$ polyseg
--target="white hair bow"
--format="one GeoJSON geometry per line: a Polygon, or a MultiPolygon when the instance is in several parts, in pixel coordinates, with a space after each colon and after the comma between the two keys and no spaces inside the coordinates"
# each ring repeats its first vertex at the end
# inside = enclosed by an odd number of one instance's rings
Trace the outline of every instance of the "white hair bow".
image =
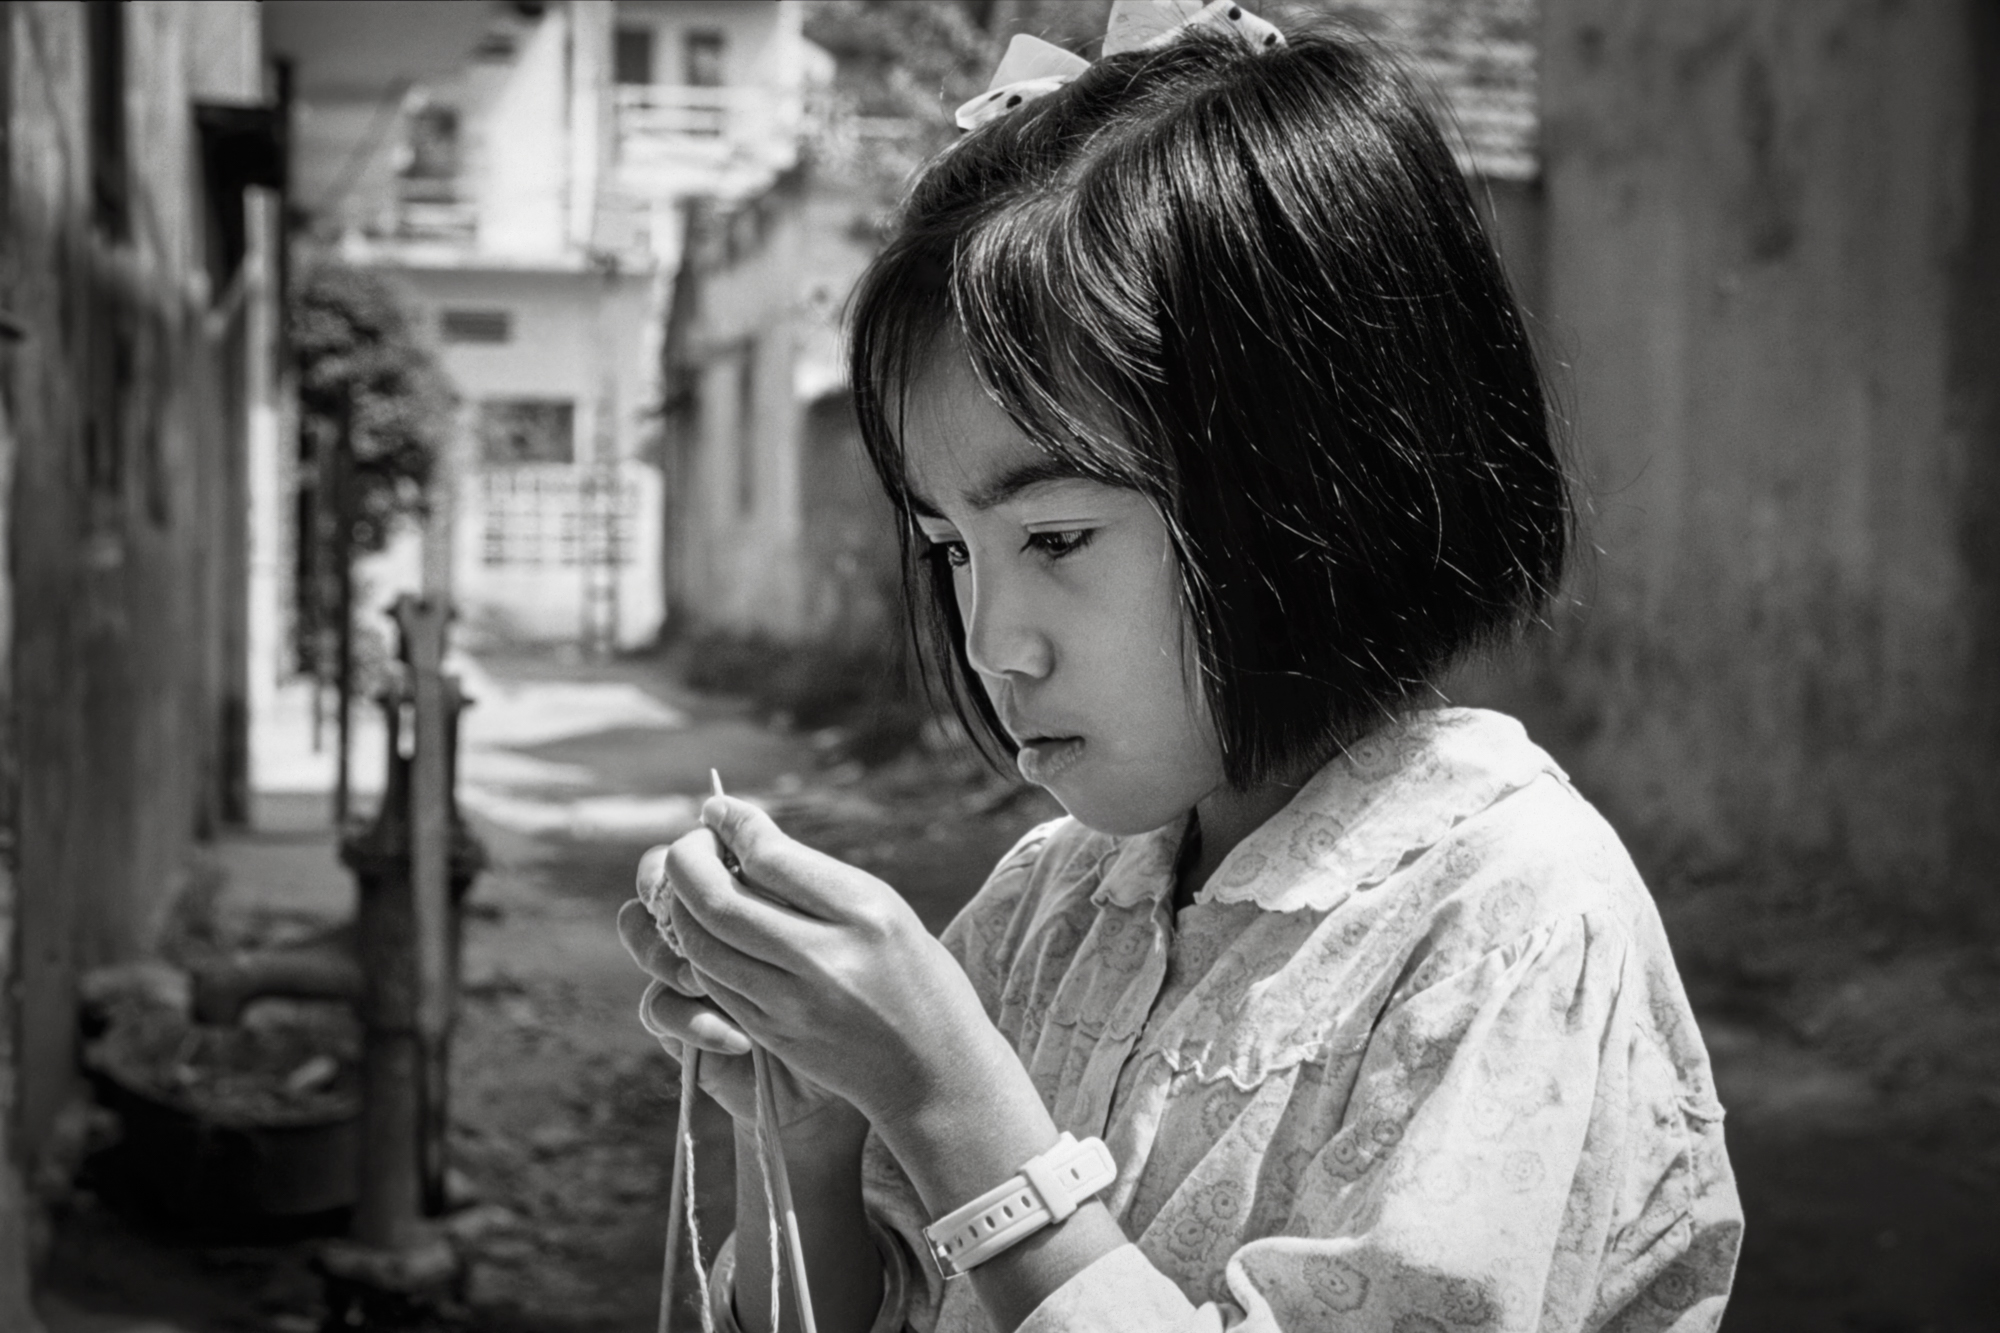
{"type": "MultiPolygon", "coordinates": [[[[1234,32],[1255,50],[1282,46],[1285,40],[1277,27],[1230,0],[1213,0],[1205,5],[1199,0],[1116,0],[1110,13],[1102,50],[1105,56],[1162,46],[1199,27],[1234,32]]],[[[1014,36],[985,93],[960,105],[954,118],[961,129],[972,130],[1068,83],[1090,67],[1089,60],[1027,33],[1014,36]]]]}

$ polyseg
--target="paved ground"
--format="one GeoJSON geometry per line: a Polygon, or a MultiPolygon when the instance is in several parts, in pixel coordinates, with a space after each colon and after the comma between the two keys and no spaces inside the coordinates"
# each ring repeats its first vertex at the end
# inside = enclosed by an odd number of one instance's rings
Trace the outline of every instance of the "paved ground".
{"type": "MultiPolygon", "coordinates": [[[[610,928],[640,850],[687,827],[713,764],[736,791],[766,801],[793,832],[898,884],[933,928],[942,924],[1016,834],[1051,808],[964,765],[910,760],[872,772],[824,765],[812,740],[762,727],[737,707],[674,690],[647,664],[596,666],[492,658],[462,665],[477,703],[466,721],[462,798],[493,859],[471,898],[455,1064],[453,1145],[462,1206],[453,1224],[472,1259],[466,1327],[505,1333],[637,1332],[653,1328],[673,1072],[631,1019],[639,982],[610,928]]],[[[1743,923],[1729,884],[1667,885],[1660,896],[1717,1065],[1733,1153],[1752,1223],[1728,1333],[1986,1333],[2000,1322],[2000,954],[1980,943],[1812,908],[1786,920],[1743,923]]],[[[191,1235],[136,1223],[87,1190],[62,1222],[44,1311],[53,1333],[205,1333],[222,1330],[309,1333],[319,1314],[309,1241],[191,1235]]],[[[352,892],[323,813],[327,760],[304,744],[304,714],[293,701],[289,734],[264,738],[260,831],[221,845],[220,929],[238,939],[282,939],[351,911],[352,892]]],[[[706,1182],[727,1182],[726,1150],[706,1123],[706,1182]]],[[[380,770],[381,745],[364,734],[362,778],[380,770]]],[[[727,1208],[710,1194],[714,1235],[727,1208]]]]}

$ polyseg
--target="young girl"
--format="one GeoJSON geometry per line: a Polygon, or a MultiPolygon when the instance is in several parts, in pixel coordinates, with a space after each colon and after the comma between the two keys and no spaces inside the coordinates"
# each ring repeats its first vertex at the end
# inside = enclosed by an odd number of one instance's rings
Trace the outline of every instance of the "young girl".
{"type": "Polygon", "coordinates": [[[739,1122],[739,1230],[716,1266],[713,1305],[724,1327],[771,1328],[765,1194],[755,1168],[749,1040],[779,1066],[778,1119],[820,1330],[1712,1330],[1728,1292],[1741,1223],[1707,1061],[1654,907],[1615,834],[1508,717],[1432,705],[1447,666],[1532,617],[1560,578],[1572,516],[1523,324],[1451,155],[1405,80],[1372,49],[1335,35],[1279,34],[1221,3],[1077,72],[1044,65],[961,113],[977,126],[927,168],[853,301],[851,377],[871,458],[901,514],[913,605],[967,721],[1069,812],[1023,838],[939,941],[887,884],[794,842],[749,804],[713,799],[699,830],[641,869],[668,908],[672,945],[635,902],[620,927],[649,973],[648,1025],[703,1050],[702,1084],[739,1122]]]}

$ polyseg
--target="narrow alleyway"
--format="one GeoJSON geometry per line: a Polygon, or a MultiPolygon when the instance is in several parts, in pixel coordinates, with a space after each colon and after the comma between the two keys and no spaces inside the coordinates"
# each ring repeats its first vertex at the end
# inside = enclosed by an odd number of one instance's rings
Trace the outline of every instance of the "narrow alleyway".
{"type": "MultiPolygon", "coordinates": [[[[910,757],[873,770],[830,762],[813,738],[763,726],[741,705],[677,689],[654,663],[568,664],[548,659],[490,657],[463,664],[474,706],[465,723],[461,796],[492,858],[469,900],[463,995],[454,1055],[455,1232],[471,1259],[464,1328],[501,1333],[640,1333],[653,1327],[673,1115],[674,1070],[632,1019],[640,981],[611,928],[642,849],[690,827],[711,764],[805,840],[877,872],[903,890],[934,930],[942,925],[1021,830],[1055,811],[1045,798],[966,763],[910,757]]],[[[1733,885],[1656,884],[1714,1059],[1751,1228],[1727,1329],[1768,1333],[1989,1333],[2000,1326],[2000,1290],[1978,1247],[2000,1192],[1999,959],[1986,949],[1809,913],[1792,920],[1743,921],[1733,885]]],[[[45,1307],[52,1333],[314,1333],[320,1314],[308,1238],[201,1236],[130,1222],[111,1183],[88,1173],[60,1226],[45,1307]]],[[[261,832],[222,845],[213,930],[235,942],[288,940],[351,911],[352,885],[334,859],[322,794],[265,792],[261,832]]],[[[719,1235],[728,1183],[726,1124],[704,1122],[704,1200],[719,1235]]],[[[380,745],[364,737],[362,777],[380,771],[380,745]]],[[[314,778],[309,756],[296,756],[295,783],[314,778]]]]}

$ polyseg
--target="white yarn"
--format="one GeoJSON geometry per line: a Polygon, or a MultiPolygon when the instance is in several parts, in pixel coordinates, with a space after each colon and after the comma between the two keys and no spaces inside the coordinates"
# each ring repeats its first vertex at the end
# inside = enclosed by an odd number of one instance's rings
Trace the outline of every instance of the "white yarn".
{"type": "MultiPolygon", "coordinates": [[[[768,1072],[759,1070],[761,1076],[754,1079],[756,1094],[756,1118],[755,1135],[758,1152],[760,1176],[767,1209],[770,1273],[770,1306],[772,1327],[775,1332],[780,1326],[780,1296],[781,1246],[779,1209],[773,1186],[771,1154],[783,1149],[766,1130],[775,1122],[774,1110],[767,1095],[768,1072]]],[[[761,1049],[754,1049],[753,1061],[761,1062],[767,1057],[761,1049]]]]}
{"type": "Polygon", "coordinates": [[[699,1312],[703,1333],[716,1333],[710,1300],[709,1279],[703,1260],[696,1204],[695,1147],[691,1129],[693,1087],[684,1086],[679,1108],[676,1135],[676,1151],[685,1154],[683,1195],[688,1242],[697,1284],[699,1312]]]}

